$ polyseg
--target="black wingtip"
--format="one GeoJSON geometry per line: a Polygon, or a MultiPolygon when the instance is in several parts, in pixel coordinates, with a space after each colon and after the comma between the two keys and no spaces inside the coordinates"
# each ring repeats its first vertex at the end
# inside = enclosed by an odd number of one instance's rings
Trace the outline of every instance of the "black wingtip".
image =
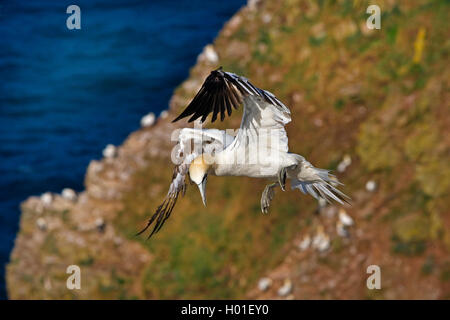
{"type": "Polygon", "coordinates": [[[180,115],[179,115],[171,122],[173,123],[185,117],[190,117],[188,122],[191,122],[201,117],[201,122],[205,122],[208,115],[212,113],[211,122],[214,122],[220,114],[219,120],[222,121],[226,118],[226,113],[230,116],[233,109],[237,109],[243,101],[242,95],[244,91],[240,86],[236,79],[223,71],[223,67],[221,65],[218,69],[212,70],[205,80],[202,86],[196,95],[180,115]]]}
{"type": "Polygon", "coordinates": [[[134,235],[135,237],[139,236],[147,230],[147,227],[146,227],[134,235]]]}
{"type": "Polygon", "coordinates": [[[179,115],[178,117],[171,121],[173,123],[181,119],[181,118],[179,115]]]}
{"type": "Polygon", "coordinates": [[[146,240],[148,240],[155,234],[159,231],[169,217],[177,201],[179,190],[175,196],[166,197],[162,204],[157,208],[155,212],[149,220],[146,226],[139,232],[135,235],[137,236],[147,231],[152,224],[155,223],[152,230],[146,240]]]}

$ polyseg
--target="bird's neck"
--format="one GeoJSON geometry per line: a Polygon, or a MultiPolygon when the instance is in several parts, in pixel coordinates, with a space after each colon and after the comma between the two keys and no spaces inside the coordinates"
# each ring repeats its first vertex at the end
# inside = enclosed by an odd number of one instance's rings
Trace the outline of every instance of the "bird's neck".
{"type": "Polygon", "coordinates": [[[215,155],[209,154],[205,154],[204,153],[203,158],[206,163],[208,167],[207,171],[209,175],[210,174],[216,175],[215,174],[217,167],[217,158],[215,155]]]}

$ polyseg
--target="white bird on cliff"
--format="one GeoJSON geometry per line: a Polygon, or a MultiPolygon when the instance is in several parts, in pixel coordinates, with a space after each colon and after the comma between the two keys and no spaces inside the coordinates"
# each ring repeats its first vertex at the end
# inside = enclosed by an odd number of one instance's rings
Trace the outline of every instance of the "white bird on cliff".
{"type": "Polygon", "coordinates": [[[318,199],[333,200],[341,204],[350,198],[333,186],[341,183],[327,170],[316,168],[301,156],[288,151],[288,138],[284,126],[291,121],[289,109],[270,92],[257,88],[245,78],[218,68],[211,72],[194,98],[186,108],[173,122],[189,116],[189,122],[200,118],[203,123],[212,112],[211,122],[215,122],[220,112],[220,118],[223,122],[226,113],[230,116],[233,108],[237,109],[243,103],[243,114],[239,131],[235,137],[217,129],[185,128],[181,130],[178,138],[179,156],[183,157],[182,162],[175,166],[171,185],[165,199],[139,234],[147,230],[154,222],[155,224],[149,238],[160,229],[171,213],[180,193],[184,194],[186,189],[186,175],[198,186],[203,203],[206,207],[206,187],[208,175],[225,176],[245,176],[270,180],[270,184],[266,185],[261,198],[261,211],[266,214],[274,195],[274,188],[279,185],[284,192],[286,180],[290,179],[291,189],[297,189],[318,199]],[[187,150],[193,143],[196,148],[187,150]]]}

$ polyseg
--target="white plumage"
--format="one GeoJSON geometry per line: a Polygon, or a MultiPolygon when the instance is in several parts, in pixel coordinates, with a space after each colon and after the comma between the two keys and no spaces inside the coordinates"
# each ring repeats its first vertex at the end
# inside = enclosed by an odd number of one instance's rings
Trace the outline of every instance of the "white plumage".
{"type": "Polygon", "coordinates": [[[182,159],[175,168],[172,182],[165,200],[152,217],[143,232],[156,220],[155,226],[150,236],[159,230],[170,215],[180,192],[184,193],[186,188],[185,179],[188,172],[190,180],[197,184],[204,204],[206,205],[206,186],[208,173],[218,176],[244,176],[269,179],[272,183],[266,186],[261,199],[261,211],[266,214],[274,195],[274,188],[279,185],[284,192],[286,180],[290,180],[292,189],[297,189],[318,199],[333,200],[341,204],[349,198],[333,186],[341,184],[327,170],[315,168],[302,156],[289,152],[287,135],[284,126],[291,121],[290,110],[271,93],[253,86],[246,78],[219,69],[211,72],[197,94],[188,106],[174,121],[190,116],[189,122],[199,119],[204,122],[209,114],[213,114],[210,121],[214,122],[220,114],[220,119],[224,120],[226,112],[230,116],[233,108],[238,108],[242,103],[244,109],[240,127],[236,137],[228,134],[224,130],[212,129],[195,129],[185,128],[181,130],[178,139],[178,154],[182,159]]]}

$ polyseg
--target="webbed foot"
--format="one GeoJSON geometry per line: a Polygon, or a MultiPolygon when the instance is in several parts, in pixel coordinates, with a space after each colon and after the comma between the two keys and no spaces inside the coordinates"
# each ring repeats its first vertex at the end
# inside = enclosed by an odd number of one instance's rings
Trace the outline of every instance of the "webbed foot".
{"type": "Polygon", "coordinates": [[[276,183],[273,183],[266,186],[262,194],[261,201],[261,210],[263,214],[267,214],[270,206],[270,204],[274,196],[274,187],[278,185],[277,181],[276,183]]]}

